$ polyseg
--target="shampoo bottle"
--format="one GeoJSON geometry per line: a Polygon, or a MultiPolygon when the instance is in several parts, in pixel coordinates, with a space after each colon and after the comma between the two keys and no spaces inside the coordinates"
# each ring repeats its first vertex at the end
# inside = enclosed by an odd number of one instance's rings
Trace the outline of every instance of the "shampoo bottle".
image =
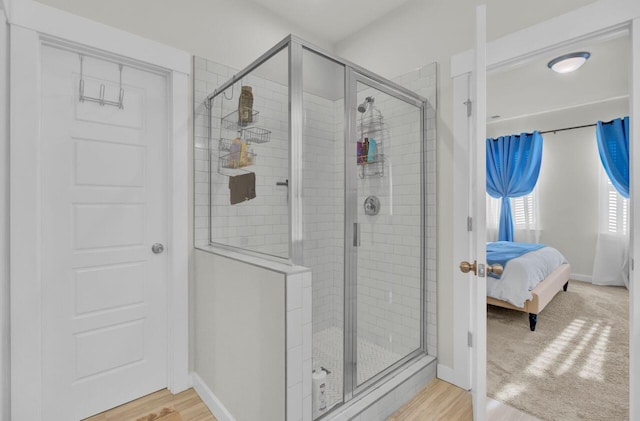
{"type": "Polygon", "coordinates": [[[327,372],[323,369],[318,370],[314,370],[312,374],[312,408],[314,416],[316,416],[324,412],[327,408],[326,401],[326,382],[327,372]]]}
{"type": "Polygon", "coordinates": [[[241,93],[239,98],[238,113],[239,121],[240,125],[245,125],[251,123],[253,120],[253,97],[252,88],[249,86],[241,86],[241,93]]]}

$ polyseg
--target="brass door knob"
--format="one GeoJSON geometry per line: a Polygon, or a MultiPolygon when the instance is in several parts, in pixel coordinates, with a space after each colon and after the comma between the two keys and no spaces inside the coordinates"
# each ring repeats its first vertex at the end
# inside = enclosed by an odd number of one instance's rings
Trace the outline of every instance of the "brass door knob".
{"type": "Polygon", "coordinates": [[[477,275],[477,263],[475,260],[472,264],[466,261],[462,261],[459,266],[460,270],[464,273],[468,273],[472,270],[475,275],[477,275]]]}
{"type": "Polygon", "coordinates": [[[489,265],[487,267],[487,272],[490,272],[496,275],[500,275],[503,273],[504,269],[501,265],[496,263],[497,264],[489,265]]]}

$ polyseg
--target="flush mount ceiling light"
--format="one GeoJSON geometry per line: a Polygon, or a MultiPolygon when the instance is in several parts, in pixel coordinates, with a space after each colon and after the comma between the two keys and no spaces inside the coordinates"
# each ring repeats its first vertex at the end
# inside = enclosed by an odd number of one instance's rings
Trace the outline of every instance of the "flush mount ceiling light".
{"type": "Polygon", "coordinates": [[[572,72],[576,70],[582,66],[590,56],[590,52],[575,52],[573,53],[568,53],[553,59],[548,63],[548,67],[554,71],[558,73],[567,73],[572,72]]]}

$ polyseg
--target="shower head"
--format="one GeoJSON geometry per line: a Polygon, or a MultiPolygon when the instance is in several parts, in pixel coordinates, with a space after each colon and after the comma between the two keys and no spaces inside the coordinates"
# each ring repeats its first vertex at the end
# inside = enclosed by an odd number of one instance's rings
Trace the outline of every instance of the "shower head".
{"type": "Polygon", "coordinates": [[[365,113],[370,103],[371,105],[374,101],[374,98],[370,96],[365,98],[364,102],[359,105],[358,108],[357,108],[360,113],[365,113]]]}

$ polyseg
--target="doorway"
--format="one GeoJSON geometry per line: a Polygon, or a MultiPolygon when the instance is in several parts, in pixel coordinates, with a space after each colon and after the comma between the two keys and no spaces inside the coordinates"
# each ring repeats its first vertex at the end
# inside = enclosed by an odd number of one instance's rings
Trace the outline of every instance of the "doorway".
{"type": "MultiPolygon", "coordinates": [[[[618,225],[626,227],[626,203],[618,209],[608,209],[623,201],[614,190],[601,190],[601,178],[606,179],[598,153],[595,123],[628,115],[629,37],[624,33],[585,40],[531,57],[526,64],[494,69],[487,77],[487,139],[539,131],[543,144],[540,174],[532,194],[511,199],[515,242],[545,245],[544,250],[525,256],[548,257],[553,248],[571,267],[567,292],[558,285],[543,310],[536,314],[538,323],[535,332],[529,332],[527,313],[502,307],[505,301],[518,307],[523,307],[505,286],[519,284],[512,269],[499,279],[487,278],[487,296],[492,298],[487,313],[487,395],[542,419],[600,419],[610,417],[622,420],[628,412],[628,292],[620,278],[617,287],[606,286],[601,272],[592,274],[599,238],[625,235],[611,232],[618,225]],[[589,51],[591,56],[584,66],[572,73],[560,74],[551,71],[546,64],[553,58],[575,51],[589,51]],[[598,221],[603,204],[602,218],[625,214],[625,220],[598,221]],[[609,64],[613,62],[619,63],[614,70],[609,64]]],[[[487,198],[487,242],[497,241],[499,199],[487,198]]],[[[530,269],[534,261],[523,255],[515,264],[530,269]]],[[[531,275],[531,283],[545,279],[531,275]]]]}
{"type": "MultiPolygon", "coordinates": [[[[595,36],[614,32],[624,28],[631,29],[632,39],[632,54],[631,121],[640,120],[640,83],[637,70],[640,65],[640,18],[640,9],[634,5],[613,1],[602,0],[570,13],[492,42],[488,46],[488,60],[481,69],[489,69],[512,64],[564,45],[595,36]],[[571,35],[566,34],[568,26],[572,28],[571,35]]],[[[481,330],[477,343],[481,346],[467,348],[466,334],[475,332],[477,327],[470,322],[480,317],[485,307],[486,294],[476,294],[471,302],[475,307],[472,312],[468,310],[470,302],[462,296],[455,298],[454,313],[463,312],[454,321],[454,375],[462,385],[469,385],[471,375],[480,386],[471,391],[480,403],[477,407],[477,419],[484,419],[485,394],[484,389],[486,374],[482,364],[475,360],[478,355],[484,357],[485,348],[483,341],[485,337],[481,330]],[[474,363],[468,363],[471,357],[474,363]]],[[[468,107],[463,104],[471,88],[478,80],[475,75],[483,73],[473,68],[474,52],[469,51],[452,58],[452,77],[454,81],[454,136],[455,142],[454,163],[456,170],[467,165],[464,155],[458,156],[458,152],[467,150],[466,140],[470,137],[467,113],[468,107]]],[[[639,345],[637,335],[630,333],[630,415],[633,420],[637,410],[635,404],[638,391],[633,367],[638,364],[634,351],[639,345]]],[[[454,224],[454,253],[468,259],[464,254],[468,243],[465,221],[461,220],[454,224]]],[[[639,314],[632,304],[640,298],[640,289],[634,288],[632,271],[630,284],[630,332],[637,328],[639,314]]],[[[469,181],[463,170],[454,185],[461,185],[464,189],[455,195],[454,202],[459,202],[466,209],[468,187],[464,187],[469,181]]],[[[638,225],[634,223],[638,216],[638,208],[631,204],[631,239],[635,236],[638,225]]],[[[469,291],[469,278],[456,275],[454,283],[469,291]]],[[[639,158],[632,145],[630,161],[637,167],[639,158]]],[[[484,209],[482,209],[482,219],[477,227],[484,238],[484,209]]],[[[630,146],[638,141],[636,131],[632,128],[630,146]]],[[[631,242],[631,259],[637,257],[638,250],[631,242]]],[[[485,51],[485,43],[481,40],[478,45],[485,51]]],[[[479,107],[484,113],[484,96],[479,107]]],[[[483,75],[479,83],[485,84],[486,80],[483,75]]],[[[484,139],[484,130],[480,138],[484,139]]]]}

